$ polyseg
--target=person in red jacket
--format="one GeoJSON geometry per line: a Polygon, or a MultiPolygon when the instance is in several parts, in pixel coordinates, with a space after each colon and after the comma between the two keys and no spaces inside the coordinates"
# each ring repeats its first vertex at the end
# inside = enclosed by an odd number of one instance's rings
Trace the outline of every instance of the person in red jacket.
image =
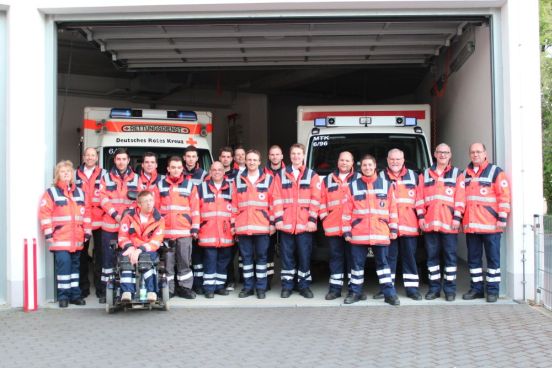
{"type": "Polygon", "coordinates": [[[102,290],[101,275],[102,262],[101,229],[104,212],[100,205],[100,199],[99,192],[101,177],[105,174],[105,170],[98,166],[98,155],[96,149],[92,147],[89,147],[84,150],[83,159],[83,164],[76,170],[75,179],[75,184],[84,192],[88,207],[90,207],[93,245],[93,259],[89,257],[90,240],[85,241],[83,251],[81,251],[80,266],[79,286],[81,290],[81,297],[86,298],[90,293],[89,266],[92,260],[93,270],[93,281],[96,291],[96,296],[99,297],[103,294],[102,290]]]}
{"type": "Polygon", "coordinates": [[[215,293],[219,295],[228,295],[229,291],[225,288],[228,265],[231,259],[235,232],[232,199],[234,194],[232,184],[225,179],[223,166],[220,162],[216,161],[211,165],[209,178],[197,187],[199,202],[199,214],[201,226],[198,234],[194,233],[194,237],[198,237],[198,245],[203,248],[203,262],[204,268],[203,287],[206,298],[213,298],[215,293]]]}
{"type": "MultiPolygon", "coordinates": [[[[398,235],[397,239],[392,240],[389,249],[389,262],[391,269],[392,279],[394,283],[399,253],[401,256],[401,263],[403,274],[403,281],[406,291],[406,296],[414,300],[423,300],[419,289],[419,278],[416,260],[416,251],[419,237],[418,220],[416,214],[417,189],[419,184],[418,179],[418,174],[405,166],[404,152],[399,149],[395,148],[388,151],[387,162],[387,168],[380,172],[380,176],[391,182],[397,206],[399,216],[398,231],[398,235]]],[[[382,299],[384,295],[380,292],[374,295],[374,299],[382,299]]]]}
{"type": "MultiPolygon", "coordinates": [[[[268,161],[265,167],[265,173],[268,173],[275,177],[281,175],[283,169],[285,169],[285,165],[283,161],[283,152],[280,146],[276,145],[272,145],[269,149],[268,154],[268,161]]],[[[275,234],[270,235],[270,239],[269,246],[267,254],[267,290],[270,290],[271,288],[272,279],[274,274],[274,260],[276,244],[278,241],[278,232],[273,233],[275,234]]]]}
{"type": "Polygon", "coordinates": [[[463,299],[468,300],[484,297],[484,291],[482,261],[483,248],[484,249],[487,262],[486,281],[487,302],[497,302],[501,277],[500,268],[500,242],[501,234],[505,229],[508,215],[510,211],[510,187],[506,175],[501,168],[487,161],[486,147],[481,143],[473,143],[470,147],[469,151],[471,162],[464,172],[466,196],[466,206],[463,221],[463,229],[466,234],[466,239],[468,251],[468,264],[471,278],[470,289],[467,293],[463,295],[463,299]]]}
{"type": "MultiPolygon", "coordinates": [[[[156,261],[158,257],[157,252],[163,240],[165,224],[164,219],[154,207],[155,201],[153,193],[146,190],[139,193],[137,199],[137,206],[126,212],[121,222],[118,235],[118,246],[123,250],[122,257],[128,257],[128,261],[135,266],[142,254],[148,254],[152,262],[156,261]]],[[[135,270],[129,271],[123,270],[121,273],[121,302],[127,302],[132,300],[132,296],[136,291],[135,270]]],[[[146,297],[148,302],[155,302],[157,299],[157,290],[158,290],[156,270],[152,263],[152,268],[143,274],[147,293],[146,297]]]]}
{"type": "Polygon", "coordinates": [[[257,291],[257,298],[262,299],[266,298],[267,278],[267,254],[269,243],[269,236],[275,232],[274,223],[274,216],[272,212],[274,181],[272,175],[265,173],[260,167],[260,152],[256,150],[249,150],[246,155],[246,163],[247,169],[237,176],[233,184],[234,198],[233,206],[235,210],[235,224],[239,250],[243,264],[243,270],[244,286],[238,296],[242,298],[252,295],[257,291]]]}
{"type": "Polygon", "coordinates": [[[165,220],[165,239],[175,251],[167,252],[165,256],[165,261],[167,272],[167,279],[169,283],[169,295],[173,297],[175,293],[181,297],[188,299],[193,299],[197,296],[192,289],[193,285],[192,258],[192,235],[197,233],[199,229],[199,211],[196,187],[191,180],[185,179],[183,172],[183,162],[179,156],[171,156],[167,164],[167,175],[158,183],[158,191],[160,195],[159,209],[165,220]],[[175,278],[175,265],[176,267],[176,281],[175,278]]]}
{"type": "Polygon", "coordinates": [[[319,215],[330,250],[329,269],[330,267],[329,291],[324,298],[327,300],[333,300],[340,297],[345,277],[350,274],[350,246],[343,237],[342,224],[342,218],[343,208],[347,200],[348,186],[351,181],[357,179],[360,175],[353,170],[354,160],[353,156],[349,151],[344,151],[340,153],[337,164],[337,170],[325,177],[322,182],[320,212],[319,215]]]}
{"type": "Polygon", "coordinates": [[[79,305],[85,305],[79,286],[79,274],[80,252],[83,248],[83,242],[91,237],[91,227],[90,212],[86,205],[85,193],[75,185],[73,165],[70,161],[61,161],[56,165],[54,183],[43,195],[40,203],[39,214],[41,229],[43,231],[48,249],[54,253],[57,282],[57,299],[61,308],[67,307],[69,303],[79,305]]]}
{"type": "Polygon", "coordinates": [[[99,303],[105,303],[105,285],[107,281],[113,273],[114,259],[114,253],[110,243],[117,241],[117,236],[119,229],[119,224],[125,211],[135,206],[135,199],[138,193],[138,175],[135,174],[130,167],[130,158],[128,152],[123,148],[118,148],[114,155],[114,167],[103,175],[100,184],[100,203],[104,212],[102,227],[102,277],[103,293],[99,299],[99,303]]]}
{"type": "Polygon", "coordinates": [[[424,238],[427,255],[427,262],[429,277],[429,289],[425,296],[428,301],[440,297],[441,285],[441,273],[440,266],[442,258],[444,262],[444,282],[443,289],[446,301],[454,301],[456,296],[457,250],[457,236],[465,206],[464,201],[464,176],[458,168],[451,166],[451,149],[447,144],[441,143],[436,147],[434,155],[436,162],[431,167],[426,169],[420,177],[419,191],[421,200],[417,208],[417,215],[419,219],[419,225],[424,233],[424,238]]]}
{"type": "Polygon", "coordinates": [[[344,304],[352,304],[362,299],[362,288],[364,281],[364,268],[369,245],[373,248],[376,264],[376,272],[378,276],[380,288],[384,295],[384,302],[396,306],[400,305],[391,276],[391,270],[388,261],[388,253],[390,241],[397,238],[398,224],[397,208],[390,182],[376,174],[376,159],[371,155],[365,155],[361,161],[361,168],[362,176],[352,181],[349,185],[348,199],[345,204],[342,218],[343,222],[342,228],[345,240],[351,244],[351,278],[349,284],[349,295],[344,299],[344,304]]]}
{"type": "Polygon", "coordinates": [[[291,165],[282,170],[275,189],[275,218],[276,228],[280,231],[282,267],[281,273],[282,285],[281,298],[288,298],[291,294],[294,287],[294,275],[298,274],[298,283],[300,294],[306,298],[312,298],[313,294],[310,288],[312,279],[310,271],[310,262],[312,250],[313,234],[317,228],[316,222],[320,204],[320,194],[321,184],[318,176],[313,170],[306,168],[304,164],[305,150],[304,145],[297,143],[291,146],[290,151],[291,165]],[[297,252],[297,263],[295,258],[297,252]]]}
{"type": "Polygon", "coordinates": [[[159,193],[158,184],[162,177],[158,174],[157,169],[158,166],[157,161],[157,155],[152,152],[146,152],[143,154],[140,174],[139,176],[138,187],[139,191],[147,190],[153,193],[155,202],[155,207],[158,208],[159,204],[159,193]]]}

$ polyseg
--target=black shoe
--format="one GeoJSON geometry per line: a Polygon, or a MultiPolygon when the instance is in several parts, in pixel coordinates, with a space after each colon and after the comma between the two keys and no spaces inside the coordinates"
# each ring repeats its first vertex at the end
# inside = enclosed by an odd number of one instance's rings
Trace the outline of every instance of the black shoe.
{"type": "Polygon", "coordinates": [[[373,295],[373,299],[377,300],[382,299],[384,299],[384,295],[382,291],[379,291],[379,292],[373,295]]]}
{"type": "Polygon", "coordinates": [[[169,292],[169,299],[171,299],[175,297],[175,293],[173,292],[169,292]]]}
{"type": "Polygon", "coordinates": [[[268,283],[267,282],[266,291],[270,291],[271,289],[271,285],[272,284],[268,283]]]}
{"type": "Polygon", "coordinates": [[[106,296],[100,296],[98,300],[99,304],[105,304],[106,302],[106,296]]]}
{"type": "Polygon", "coordinates": [[[85,300],[81,298],[79,298],[69,301],[70,304],[78,305],[81,306],[86,305],[86,301],[85,300]]]}
{"type": "Polygon", "coordinates": [[[360,300],[363,301],[367,300],[367,295],[363,293],[361,294],[360,295],[360,300]]]}
{"type": "Polygon", "coordinates": [[[88,289],[81,289],[81,298],[85,298],[89,296],[90,294],[90,290],[88,289]]]}
{"type": "Polygon", "coordinates": [[[446,293],[445,296],[445,300],[449,302],[451,302],[455,300],[456,294],[454,293],[446,293]]]}
{"type": "Polygon", "coordinates": [[[399,298],[395,295],[394,296],[386,297],[384,298],[384,302],[393,306],[400,306],[400,302],[399,298]]]}
{"type": "Polygon", "coordinates": [[[254,295],[254,291],[252,290],[250,290],[242,289],[239,294],[238,297],[241,298],[246,298],[246,297],[254,295]]]}
{"type": "Polygon", "coordinates": [[[305,298],[309,298],[307,299],[313,298],[314,295],[313,294],[309,287],[307,287],[300,290],[300,295],[304,297],[305,298]]]}
{"type": "Polygon", "coordinates": [[[187,299],[195,299],[196,297],[196,291],[195,293],[192,289],[186,288],[182,288],[177,291],[178,296],[187,299]]]}
{"type": "Polygon", "coordinates": [[[95,293],[96,297],[99,298],[105,295],[105,292],[99,291],[97,290],[95,293]]]}
{"type": "Polygon", "coordinates": [[[361,295],[359,294],[353,293],[349,293],[345,299],[344,300],[344,304],[352,304],[361,300],[361,295]]]}
{"type": "Polygon", "coordinates": [[[487,296],[486,301],[490,303],[493,303],[497,301],[498,297],[498,295],[496,294],[487,294],[487,296]]]}
{"type": "Polygon", "coordinates": [[[257,298],[260,299],[265,299],[266,297],[266,291],[264,290],[258,289],[256,290],[257,296],[257,298]]]}
{"type": "Polygon", "coordinates": [[[193,287],[193,292],[194,290],[195,294],[199,295],[203,295],[204,293],[204,291],[202,287],[193,287]]]}
{"type": "Polygon", "coordinates": [[[205,292],[204,294],[205,298],[210,299],[214,298],[214,292],[205,292]]]}
{"type": "Polygon", "coordinates": [[[288,289],[282,289],[281,292],[281,298],[289,298],[292,292],[292,290],[288,289]]]}
{"type": "Polygon", "coordinates": [[[462,296],[463,300],[471,300],[480,298],[484,298],[484,293],[482,292],[477,292],[476,290],[472,289],[469,290],[469,291],[462,296]]]}
{"type": "Polygon", "coordinates": [[[409,294],[407,294],[407,297],[413,300],[419,301],[423,299],[421,293],[418,291],[414,292],[409,294]]]}
{"type": "Polygon", "coordinates": [[[330,291],[326,294],[325,299],[326,300],[333,300],[338,298],[341,297],[341,293],[339,292],[334,291],[330,291]]]}
{"type": "Polygon", "coordinates": [[[433,300],[440,297],[440,292],[432,292],[430,291],[426,293],[425,298],[427,300],[433,300]]]}
{"type": "Polygon", "coordinates": [[[62,308],[67,308],[68,306],[68,300],[64,299],[65,300],[59,300],[59,307],[62,308]]]}
{"type": "Polygon", "coordinates": [[[227,289],[223,288],[221,289],[217,289],[214,293],[218,295],[226,296],[229,295],[229,291],[227,289]]]}

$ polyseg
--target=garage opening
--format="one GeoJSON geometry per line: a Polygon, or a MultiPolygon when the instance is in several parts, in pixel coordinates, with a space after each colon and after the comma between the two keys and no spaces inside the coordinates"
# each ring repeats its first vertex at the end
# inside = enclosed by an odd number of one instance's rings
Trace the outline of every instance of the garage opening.
{"type": "MultiPolygon", "coordinates": [[[[213,119],[213,155],[216,160],[218,148],[227,145],[255,148],[265,153],[270,145],[279,144],[285,151],[296,139],[297,107],[301,105],[431,104],[431,130],[425,132],[433,147],[440,142],[447,142],[452,148],[454,165],[464,169],[468,161],[467,148],[471,141],[488,142],[489,159],[493,160],[493,113],[491,45],[491,25],[488,17],[451,17],[341,18],[286,18],[210,19],[126,22],[66,22],[58,24],[58,136],[57,157],[80,162],[79,144],[84,108],[91,106],[154,109],[186,109],[212,112],[213,119]]],[[[320,268],[315,275],[319,295],[326,292],[328,272],[323,263],[313,265],[320,268]]],[[[458,292],[467,290],[469,276],[465,268],[458,276],[458,292]]],[[[459,256],[465,259],[465,242],[460,236],[458,248],[459,256]]],[[[377,285],[375,277],[365,283],[369,288],[377,285]]],[[[404,295],[400,285],[398,291],[404,295]]]]}

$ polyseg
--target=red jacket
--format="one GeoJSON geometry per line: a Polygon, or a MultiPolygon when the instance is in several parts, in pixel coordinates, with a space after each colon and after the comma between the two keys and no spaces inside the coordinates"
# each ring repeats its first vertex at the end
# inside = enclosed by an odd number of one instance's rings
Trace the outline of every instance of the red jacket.
{"type": "Polygon", "coordinates": [[[418,219],[424,219],[428,228],[423,231],[430,232],[458,233],[458,230],[451,229],[453,220],[462,221],[462,217],[465,207],[465,192],[464,177],[459,169],[449,165],[440,175],[436,171],[436,163],[430,168],[426,169],[419,177],[420,182],[419,191],[421,200],[417,208],[418,219]]]}
{"type": "Polygon", "coordinates": [[[58,183],[57,185],[46,190],[41,199],[39,211],[39,217],[41,228],[44,234],[50,251],[66,251],[73,253],[83,249],[83,243],[85,239],[85,235],[90,236],[91,232],[91,223],[89,210],[86,206],[85,193],[75,185],[68,187],[58,183]]]}
{"type": "Polygon", "coordinates": [[[163,240],[164,235],[165,221],[156,209],[149,215],[146,223],[142,223],[140,217],[140,208],[134,208],[127,212],[121,221],[118,237],[118,246],[125,250],[131,246],[140,249],[144,252],[154,252],[158,250],[163,240]]]}
{"type": "Polygon", "coordinates": [[[93,230],[101,228],[104,211],[100,205],[100,189],[101,177],[107,172],[98,166],[95,167],[89,179],[84,172],[84,165],[81,165],[76,171],[75,183],[85,194],[87,205],[90,209],[91,217],[91,225],[93,230]]]}
{"type": "Polygon", "coordinates": [[[259,177],[255,183],[251,183],[247,177],[247,170],[243,171],[240,175],[236,176],[233,185],[234,196],[233,199],[233,206],[235,213],[236,235],[247,235],[270,234],[270,228],[274,223],[274,216],[272,210],[274,183],[274,177],[265,173],[259,168],[259,177]]]}
{"type": "Polygon", "coordinates": [[[486,161],[480,167],[477,173],[473,170],[473,164],[470,164],[464,172],[465,180],[465,184],[466,206],[463,221],[464,233],[498,233],[503,231],[495,225],[498,221],[505,222],[510,211],[510,189],[506,174],[497,166],[486,161]]]}
{"type": "Polygon", "coordinates": [[[360,175],[353,171],[347,175],[344,181],[340,180],[339,172],[335,171],[324,178],[322,182],[320,212],[319,214],[326,236],[339,236],[343,235],[342,228],[342,221],[343,209],[347,201],[347,194],[349,193],[348,184],[353,180],[357,179],[360,175]]]}
{"type": "Polygon", "coordinates": [[[320,205],[321,185],[319,177],[314,171],[303,166],[300,169],[297,180],[294,178],[292,165],[281,170],[281,175],[276,178],[276,183],[274,196],[275,214],[275,223],[282,221],[283,225],[282,231],[292,234],[305,233],[308,221],[316,224],[320,205]]]}
{"type": "Polygon", "coordinates": [[[217,189],[213,181],[209,180],[204,182],[197,187],[199,202],[199,210],[201,226],[199,230],[198,241],[198,246],[209,247],[228,247],[234,245],[234,238],[232,230],[234,229],[234,213],[232,203],[232,198],[234,193],[232,184],[224,180],[219,190],[217,189]]]}
{"type": "Polygon", "coordinates": [[[398,236],[418,236],[419,232],[418,221],[416,211],[416,204],[420,199],[417,191],[418,183],[418,175],[412,170],[403,167],[402,171],[397,175],[396,175],[388,169],[383,170],[380,172],[380,176],[392,183],[392,187],[397,207],[399,217],[398,228],[398,236]]]}
{"type": "Polygon", "coordinates": [[[369,245],[390,245],[390,233],[397,233],[398,223],[398,219],[397,206],[395,202],[391,185],[388,181],[375,175],[371,177],[362,176],[350,183],[349,188],[348,200],[344,206],[343,217],[343,231],[344,237],[351,237],[350,244],[369,245]]]}
{"type": "Polygon", "coordinates": [[[128,167],[122,178],[115,167],[102,176],[100,187],[100,202],[102,207],[105,212],[103,217],[102,230],[109,232],[118,232],[119,228],[119,224],[115,219],[117,215],[123,215],[124,211],[135,206],[135,200],[128,197],[128,192],[134,192],[136,195],[138,191],[138,176],[128,167]]]}
{"type": "Polygon", "coordinates": [[[165,238],[169,239],[173,239],[185,237],[190,237],[193,232],[197,233],[199,229],[199,208],[196,188],[192,181],[184,179],[182,174],[177,180],[170,177],[166,177],[158,183],[158,188],[160,199],[159,211],[164,216],[165,222],[165,238]]]}
{"type": "Polygon", "coordinates": [[[159,209],[159,205],[160,201],[158,184],[162,178],[155,170],[153,174],[148,180],[143,171],[139,176],[138,183],[138,192],[142,191],[147,190],[153,193],[154,197],[155,208],[159,209]]]}

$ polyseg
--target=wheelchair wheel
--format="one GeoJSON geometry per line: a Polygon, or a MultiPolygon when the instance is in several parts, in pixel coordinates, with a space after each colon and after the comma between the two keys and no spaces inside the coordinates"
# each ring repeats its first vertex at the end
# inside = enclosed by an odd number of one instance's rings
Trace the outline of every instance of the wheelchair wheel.
{"type": "Polygon", "coordinates": [[[115,312],[115,308],[114,297],[115,291],[112,289],[106,288],[106,312],[109,314],[111,314],[115,312]]]}
{"type": "Polygon", "coordinates": [[[169,289],[168,284],[161,289],[161,293],[163,306],[162,310],[167,311],[169,310],[169,298],[170,300],[169,293],[169,289]]]}

